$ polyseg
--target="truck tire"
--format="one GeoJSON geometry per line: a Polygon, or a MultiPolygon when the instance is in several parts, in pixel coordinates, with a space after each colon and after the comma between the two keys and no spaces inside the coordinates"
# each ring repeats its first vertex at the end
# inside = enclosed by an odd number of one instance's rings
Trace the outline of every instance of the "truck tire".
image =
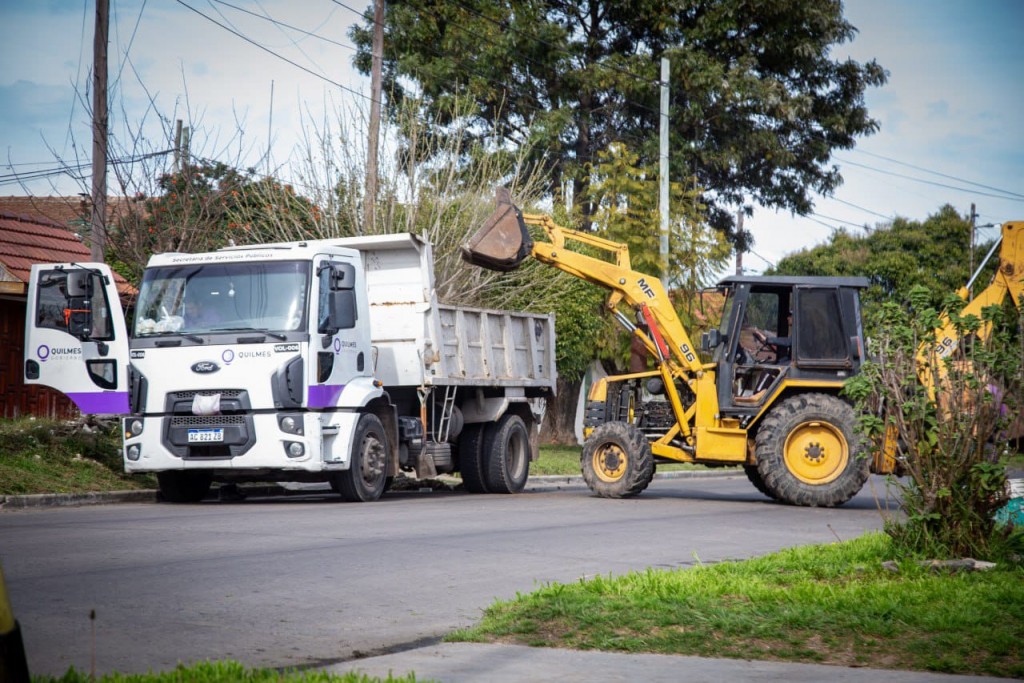
{"type": "Polygon", "coordinates": [[[485,424],[470,424],[465,426],[458,440],[458,465],[465,490],[471,493],[489,493],[485,475],[483,449],[485,424]]]}
{"type": "Polygon", "coordinates": [[[175,470],[156,473],[160,495],[164,501],[174,503],[192,503],[201,501],[208,494],[212,481],[212,473],[204,470],[175,470]]]}
{"type": "Polygon", "coordinates": [[[756,465],[743,465],[744,472],[749,480],[759,492],[770,498],[775,498],[767,488],[756,465]]]}
{"type": "Polygon", "coordinates": [[[483,458],[485,481],[488,492],[508,494],[522,492],[528,479],[530,460],[529,434],[523,418],[513,414],[505,414],[498,421],[487,426],[484,433],[483,458]]]}
{"type": "Polygon", "coordinates": [[[852,406],[836,396],[812,393],[791,397],[772,408],[758,429],[755,442],[757,469],[769,495],[784,503],[814,507],[831,507],[843,504],[859,492],[868,478],[869,459],[862,454],[861,441],[856,428],[856,416],[852,406]]]}
{"type": "Polygon", "coordinates": [[[581,456],[581,468],[584,480],[592,491],[601,497],[618,498],[635,496],[647,488],[655,473],[655,464],[650,445],[644,433],[632,425],[622,422],[608,422],[596,428],[584,444],[581,456]]]}
{"type": "Polygon", "coordinates": [[[375,414],[365,413],[359,418],[353,440],[349,469],[336,473],[336,479],[338,491],[344,500],[350,502],[368,502],[376,500],[383,494],[387,481],[387,462],[388,446],[386,433],[380,420],[375,414]]]}

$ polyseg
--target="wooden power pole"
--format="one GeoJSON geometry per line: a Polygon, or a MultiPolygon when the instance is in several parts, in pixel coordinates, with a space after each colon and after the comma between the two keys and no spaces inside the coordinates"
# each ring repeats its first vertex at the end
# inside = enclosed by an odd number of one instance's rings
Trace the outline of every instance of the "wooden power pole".
{"type": "Polygon", "coordinates": [[[108,132],[107,79],[107,54],[109,19],[109,0],[96,0],[96,13],[94,41],[93,90],[93,110],[92,115],[93,135],[92,176],[91,244],[91,259],[96,262],[103,262],[105,254],[106,220],[108,132]]]}
{"type": "Polygon", "coordinates": [[[381,111],[384,0],[374,0],[374,30],[372,46],[371,101],[367,156],[367,170],[364,206],[364,231],[373,231],[378,173],[378,145],[381,111]]]}

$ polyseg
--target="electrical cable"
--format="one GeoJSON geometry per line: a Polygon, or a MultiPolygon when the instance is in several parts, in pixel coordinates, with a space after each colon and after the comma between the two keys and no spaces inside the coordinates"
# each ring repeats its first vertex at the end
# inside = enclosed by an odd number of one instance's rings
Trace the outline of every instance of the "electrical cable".
{"type": "Polygon", "coordinates": [[[1024,202],[1024,197],[1019,198],[1000,194],[994,194],[978,191],[919,178],[891,171],[880,169],[863,164],[846,160],[839,160],[839,163],[862,168],[879,173],[909,180],[920,183],[972,194],[1000,199],[1008,201],[1024,202]]]}
{"type": "Polygon", "coordinates": [[[1024,199],[1024,194],[1018,193],[971,181],[965,179],[935,171],[897,160],[893,158],[861,150],[854,148],[852,151],[883,160],[920,171],[966,184],[991,190],[1016,197],[1024,199]]]}
{"type": "Polygon", "coordinates": [[[186,3],[182,0],[176,0],[176,2],[211,22],[254,46],[295,67],[342,90],[372,102],[374,101],[372,97],[335,81],[323,75],[319,74],[255,41],[241,33],[219,22],[215,19],[186,3]]]}

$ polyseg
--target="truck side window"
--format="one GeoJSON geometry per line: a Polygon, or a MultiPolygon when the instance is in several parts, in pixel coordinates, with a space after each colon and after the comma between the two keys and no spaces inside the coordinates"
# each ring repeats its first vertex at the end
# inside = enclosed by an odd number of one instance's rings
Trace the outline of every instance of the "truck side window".
{"type": "Polygon", "coordinates": [[[319,287],[317,317],[317,331],[322,334],[326,332],[327,328],[329,313],[329,302],[331,271],[329,263],[325,261],[320,268],[318,274],[319,287]]]}
{"type": "Polygon", "coordinates": [[[67,331],[68,327],[64,315],[64,310],[67,306],[66,287],[66,275],[57,271],[51,271],[40,276],[37,288],[36,311],[36,327],[62,330],[67,331]]]}

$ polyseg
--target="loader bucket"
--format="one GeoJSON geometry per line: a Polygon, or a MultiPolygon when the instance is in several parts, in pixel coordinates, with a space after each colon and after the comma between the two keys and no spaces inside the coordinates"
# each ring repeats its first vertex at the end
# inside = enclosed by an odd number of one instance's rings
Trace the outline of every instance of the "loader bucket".
{"type": "Polygon", "coordinates": [[[470,263],[485,268],[505,272],[517,268],[532,252],[533,243],[519,210],[512,204],[510,194],[507,188],[498,188],[497,193],[497,206],[495,211],[486,222],[461,248],[463,259],[470,263]]]}

